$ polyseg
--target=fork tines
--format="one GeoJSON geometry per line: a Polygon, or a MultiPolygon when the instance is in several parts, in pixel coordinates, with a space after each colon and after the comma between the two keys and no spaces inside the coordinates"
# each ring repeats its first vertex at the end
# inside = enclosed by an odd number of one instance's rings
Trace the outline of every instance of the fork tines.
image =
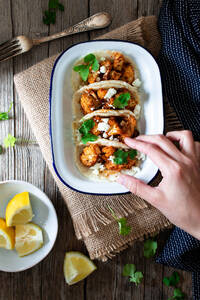
{"type": "Polygon", "coordinates": [[[14,38],[1,44],[0,47],[0,61],[2,61],[10,58],[19,54],[22,50],[20,46],[20,41],[18,39],[14,38]]]}

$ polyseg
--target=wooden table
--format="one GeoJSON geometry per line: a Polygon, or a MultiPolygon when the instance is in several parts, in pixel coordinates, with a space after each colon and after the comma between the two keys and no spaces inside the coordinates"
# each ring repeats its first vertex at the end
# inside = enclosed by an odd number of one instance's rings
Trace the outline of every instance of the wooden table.
{"type": "MultiPolygon", "coordinates": [[[[44,161],[38,146],[18,146],[8,150],[0,157],[0,180],[13,179],[24,180],[34,184],[45,192],[51,199],[57,211],[59,222],[59,234],[54,249],[44,261],[31,269],[20,273],[6,273],[0,272],[0,300],[52,300],[83,300],[109,300],[113,299],[120,300],[138,299],[153,300],[165,300],[172,295],[172,290],[163,286],[162,281],[163,276],[169,276],[174,270],[154,263],[153,259],[146,260],[143,256],[143,243],[138,242],[133,246],[112,260],[105,263],[96,262],[98,269],[92,276],[72,287],[66,285],[63,274],[63,262],[65,251],[78,250],[87,253],[83,243],[76,240],[69,214],[60,194],[44,161]],[[138,287],[128,282],[127,278],[122,278],[122,268],[125,263],[135,263],[138,269],[144,272],[145,276],[142,284],[138,287]]],[[[23,34],[33,37],[45,36],[62,30],[99,11],[106,11],[111,13],[113,21],[109,29],[101,30],[89,33],[85,33],[62,39],[41,46],[24,55],[0,64],[0,111],[6,111],[13,100],[14,106],[12,113],[12,120],[0,122],[0,133],[1,141],[9,133],[18,137],[34,140],[33,134],[15,91],[13,83],[13,75],[62,50],[70,45],[84,40],[88,40],[139,17],[153,14],[158,15],[161,1],[157,0],[79,0],[60,0],[65,6],[65,13],[58,13],[56,24],[49,27],[42,22],[42,13],[48,6],[48,0],[0,0],[0,43],[12,37],[23,34]]],[[[188,294],[188,299],[192,299],[191,292],[191,274],[184,272],[180,272],[182,277],[181,284],[184,292],[188,294]]],[[[163,234],[159,239],[161,247],[163,244],[163,234]]]]}

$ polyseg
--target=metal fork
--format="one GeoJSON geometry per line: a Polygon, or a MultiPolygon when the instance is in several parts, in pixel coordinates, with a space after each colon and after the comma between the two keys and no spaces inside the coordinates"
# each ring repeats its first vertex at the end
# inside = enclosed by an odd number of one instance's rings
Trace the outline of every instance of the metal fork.
{"type": "Polygon", "coordinates": [[[50,36],[45,37],[38,39],[32,39],[22,35],[14,38],[0,45],[0,62],[6,60],[23,53],[29,51],[33,46],[38,45],[45,42],[51,41],[58,38],[78,33],[107,27],[111,22],[111,15],[105,12],[101,12],[94,15],[86,19],[75,25],[70,27],[63,31],[59,33],[54,34],[50,36]]]}

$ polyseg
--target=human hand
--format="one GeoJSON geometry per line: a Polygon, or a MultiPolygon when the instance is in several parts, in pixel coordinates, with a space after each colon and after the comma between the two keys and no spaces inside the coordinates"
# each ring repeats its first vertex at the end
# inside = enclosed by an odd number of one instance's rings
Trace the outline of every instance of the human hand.
{"type": "Polygon", "coordinates": [[[160,135],[139,136],[133,139],[129,138],[125,138],[125,143],[132,148],[136,149],[145,154],[158,166],[162,174],[163,178],[160,184],[156,187],[152,187],[133,177],[126,175],[120,175],[118,182],[125,186],[133,193],[143,198],[162,212],[171,222],[200,240],[200,143],[193,140],[192,133],[189,131],[176,131],[172,132],[168,132],[166,136],[160,135]],[[173,144],[173,140],[179,142],[179,146],[180,150],[173,144]]]}

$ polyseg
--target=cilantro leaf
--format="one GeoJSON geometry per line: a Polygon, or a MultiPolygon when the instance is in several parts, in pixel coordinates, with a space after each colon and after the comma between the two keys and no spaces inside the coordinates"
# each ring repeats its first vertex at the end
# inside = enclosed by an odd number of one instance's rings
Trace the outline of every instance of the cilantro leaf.
{"type": "Polygon", "coordinates": [[[124,93],[119,96],[120,97],[115,98],[113,105],[115,108],[119,108],[121,109],[127,106],[128,104],[129,99],[130,101],[130,93],[124,93]]]}
{"type": "Polygon", "coordinates": [[[13,103],[11,103],[9,107],[8,112],[4,112],[0,113],[0,121],[4,120],[8,120],[9,119],[9,115],[8,115],[11,110],[13,103]]]}
{"type": "Polygon", "coordinates": [[[131,231],[131,226],[128,226],[127,223],[127,219],[125,218],[120,218],[119,220],[118,218],[119,233],[122,235],[128,235],[131,231]]]}
{"type": "Polygon", "coordinates": [[[137,154],[137,150],[133,149],[132,149],[128,151],[128,154],[131,159],[134,159],[135,158],[137,154]]]}
{"type": "Polygon", "coordinates": [[[86,55],[84,58],[84,62],[87,63],[93,63],[94,62],[96,58],[94,54],[91,53],[91,54],[86,55]]]}
{"type": "Polygon", "coordinates": [[[119,149],[115,152],[114,153],[114,158],[115,156],[114,161],[114,163],[118,165],[120,164],[124,164],[128,162],[127,160],[128,156],[128,152],[126,152],[120,149],[119,149]]]}
{"type": "Polygon", "coordinates": [[[171,286],[175,287],[178,283],[180,281],[180,277],[178,273],[175,271],[174,271],[172,275],[169,277],[164,277],[163,279],[163,283],[167,286],[171,286]]]}
{"type": "Polygon", "coordinates": [[[92,119],[89,120],[84,121],[80,128],[79,127],[79,131],[82,135],[81,142],[82,140],[83,144],[85,144],[89,141],[96,141],[98,138],[99,137],[89,132],[89,131],[94,127],[95,123],[92,119]]]}
{"type": "Polygon", "coordinates": [[[90,133],[87,133],[87,134],[83,136],[81,140],[83,144],[85,144],[89,141],[96,141],[98,138],[99,137],[95,135],[90,133]]]}
{"type": "Polygon", "coordinates": [[[80,65],[72,67],[75,72],[79,72],[80,75],[83,81],[86,81],[88,77],[90,68],[90,66],[92,66],[92,70],[96,72],[99,68],[99,64],[97,59],[96,58],[94,54],[90,53],[84,57],[84,62],[85,64],[80,65]]]}
{"type": "Polygon", "coordinates": [[[96,72],[96,70],[97,72],[99,68],[99,64],[97,59],[95,57],[95,59],[92,65],[92,70],[96,72]]]}
{"type": "Polygon", "coordinates": [[[119,229],[119,234],[124,235],[124,236],[129,234],[131,231],[131,227],[127,225],[127,221],[126,218],[117,218],[117,217],[112,208],[108,205],[108,207],[114,219],[117,221],[119,229]]]}
{"type": "Polygon", "coordinates": [[[136,286],[141,283],[142,279],[143,279],[143,275],[142,272],[135,272],[134,276],[131,276],[130,278],[130,282],[134,282],[136,285],[136,286]]]}
{"type": "Polygon", "coordinates": [[[3,148],[0,144],[0,156],[3,152],[3,148]]]}
{"type": "Polygon", "coordinates": [[[56,12],[59,8],[60,11],[64,11],[64,7],[63,4],[59,3],[59,1],[57,0],[49,0],[48,7],[48,11],[47,9],[44,13],[43,20],[44,24],[48,25],[53,24],[55,24],[56,18],[56,12]]]}
{"type": "Polygon", "coordinates": [[[14,147],[17,139],[13,136],[10,134],[8,134],[7,138],[4,139],[4,144],[5,148],[12,147],[14,147]]]}
{"type": "Polygon", "coordinates": [[[79,73],[83,81],[86,81],[88,77],[89,73],[89,66],[87,65],[77,65],[79,66],[74,66],[73,70],[76,72],[80,72],[79,73]]]}
{"type": "Polygon", "coordinates": [[[174,292],[173,299],[177,299],[178,300],[178,299],[183,300],[185,297],[184,293],[178,288],[177,288],[173,290],[175,291],[174,292]]]}
{"type": "Polygon", "coordinates": [[[136,268],[134,264],[126,264],[123,269],[123,271],[122,275],[128,277],[130,282],[134,282],[136,285],[136,286],[141,283],[141,281],[143,277],[143,276],[142,272],[138,271],[136,271],[136,268]]]}
{"type": "Polygon", "coordinates": [[[122,275],[125,276],[130,276],[134,275],[135,271],[136,273],[136,268],[134,264],[126,264],[123,269],[123,271],[122,275]]]}
{"type": "Polygon", "coordinates": [[[149,258],[155,255],[157,248],[157,242],[149,239],[148,241],[147,239],[144,243],[144,256],[147,258],[149,258]]]}

